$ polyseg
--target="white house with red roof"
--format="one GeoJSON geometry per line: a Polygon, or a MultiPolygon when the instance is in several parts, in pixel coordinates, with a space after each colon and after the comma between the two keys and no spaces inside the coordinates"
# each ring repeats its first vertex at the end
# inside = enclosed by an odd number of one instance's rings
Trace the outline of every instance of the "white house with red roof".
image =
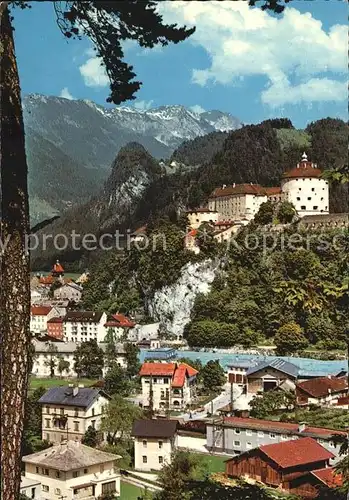
{"type": "Polygon", "coordinates": [[[139,373],[141,379],[142,393],[142,406],[148,408],[151,390],[153,394],[153,408],[159,410],[163,410],[168,407],[175,410],[184,409],[192,402],[196,389],[196,379],[198,372],[192,367],[184,363],[144,362],[139,373]]]}
{"type": "Polygon", "coordinates": [[[58,316],[56,309],[50,306],[35,305],[31,306],[30,319],[30,331],[33,333],[39,333],[43,332],[47,330],[47,321],[55,316],[58,316]]]}
{"type": "Polygon", "coordinates": [[[114,340],[118,340],[124,337],[126,338],[128,334],[129,330],[135,327],[136,323],[129,318],[123,314],[118,313],[113,315],[105,322],[104,326],[107,333],[110,329],[112,331],[114,336],[114,340]]]}

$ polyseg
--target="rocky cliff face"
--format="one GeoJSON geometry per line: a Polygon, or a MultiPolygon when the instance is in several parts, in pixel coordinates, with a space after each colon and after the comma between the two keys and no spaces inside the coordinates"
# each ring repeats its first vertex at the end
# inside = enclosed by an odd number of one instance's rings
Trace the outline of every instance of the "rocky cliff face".
{"type": "Polygon", "coordinates": [[[164,331],[175,336],[183,334],[184,327],[190,320],[191,311],[193,307],[196,296],[201,293],[207,294],[215,277],[219,267],[219,263],[215,261],[207,260],[194,264],[190,263],[183,267],[181,275],[176,283],[170,286],[167,286],[157,291],[149,303],[149,311],[152,317],[160,322],[161,328],[164,331]]]}

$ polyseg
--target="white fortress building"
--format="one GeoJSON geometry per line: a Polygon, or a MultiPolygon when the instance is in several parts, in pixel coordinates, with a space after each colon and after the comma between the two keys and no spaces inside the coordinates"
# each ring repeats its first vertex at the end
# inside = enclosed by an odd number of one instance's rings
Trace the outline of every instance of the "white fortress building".
{"type": "Polygon", "coordinates": [[[189,222],[191,228],[195,230],[203,221],[203,217],[198,216],[204,213],[206,222],[208,214],[211,220],[214,213],[216,219],[218,213],[218,221],[231,221],[232,225],[239,221],[246,224],[254,218],[262,203],[269,201],[276,203],[284,201],[289,201],[294,205],[299,216],[314,215],[325,215],[329,213],[329,190],[328,181],[322,178],[322,172],[316,165],[308,160],[306,153],[303,153],[301,161],[292,169],[284,173],[279,187],[264,187],[258,184],[234,184],[230,186],[224,185],[220,188],[216,188],[208,198],[208,210],[198,209],[190,213],[189,222]],[[192,220],[195,216],[195,225],[192,220]]]}

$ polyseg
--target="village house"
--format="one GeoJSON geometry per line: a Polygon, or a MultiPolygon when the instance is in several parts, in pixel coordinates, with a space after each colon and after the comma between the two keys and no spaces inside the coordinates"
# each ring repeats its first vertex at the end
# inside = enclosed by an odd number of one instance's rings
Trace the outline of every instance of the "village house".
{"type": "Polygon", "coordinates": [[[290,486],[290,492],[305,499],[312,498],[317,498],[320,491],[323,491],[329,489],[338,488],[343,486],[343,478],[342,474],[338,474],[333,467],[325,467],[325,468],[312,471],[293,480],[290,486]]]}
{"type": "Polygon", "coordinates": [[[42,439],[54,443],[59,443],[65,439],[80,441],[89,426],[99,430],[104,409],[111,398],[102,390],[98,388],[89,388],[81,386],[62,386],[60,387],[52,387],[40,398],[39,402],[42,407],[42,439]]]}
{"type": "Polygon", "coordinates": [[[307,425],[306,423],[292,423],[266,420],[251,418],[243,418],[235,417],[228,417],[218,418],[213,421],[207,421],[206,427],[207,433],[207,448],[211,451],[237,455],[266,444],[281,443],[305,437],[311,437],[334,455],[334,463],[339,457],[340,446],[333,441],[333,436],[346,436],[345,432],[337,430],[316,427],[307,425]]]}
{"type": "Polygon", "coordinates": [[[134,439],[134,451],[135,469],[142,471],[160,470],[165,463],[170,463],[171,459],[171,454],[177,446],[178,437],[177,434],[177,428],[178,422],[175,420],[167,420],[163,419],[155,420],[147,420],[143,419],[134,421],[132,432],[134,439]]]}
{"type": "Polygon", "coordinates": [[[120,473],[116,462],[122,457],[83,445],[74,441],[66,441],[52,447],[23,457],[26,480],[41,483],[41,494],[39,498],[43,500],[74,499],[89,500],[109,494],[120,495],[120,473]]]}
{"type": "Polygon", "coordinates": [[[295,390],[295,386],[298,376],[299,368],[293,364],[278,358],[271,361],[264,361],[250,368],[246,372],[247,394],[255,394],[272,390],[278,387],[284,386],[288,390],[295,390]]]}
{"type": "Polygon", "coordinates": [[[47,321],[56,315],[57,315],[57,312],[52,306],[32,305],[30,312],[30,331],[37,334],[42,332],[47,331],[47,321]]]}
{"type": "Polygon", "coordinates": [[[152,393],[153,409],[184,409],[191,403],[196,391],[196,378],[198,371],[185,363],[145,362],[142,366],[139,373],[141,379],[142,391],[142,404],[144,408],[149,406],[150,393],[152,393]]]}
{"type": "Polygon", "coordinates": [[[79,285],[75,283],[71,282],[72,283],[66,283],[59,287],[54,290],[53,295],[55,299],[60,300],[67,300],[76,304],[80,302],[81,300],[83,288],[79,285]]]}
{"type": "Polygon", "coordinates": [[[139,349],[146,350],[155,350],[160,349],[160,340],[156,339],[154,340],[143,340],[136,343],[136,344],[139,349]]]}
{"type": "Polygon", "coordinates": [[[219,214],[216,210],[212,210],[207,208],[197,208],[192,210],[187,210],[186,214],[188,219],[188,224],[191,229],[197,229],[204,223],[209,223],[213,225],[219,218],[219,214]]]}
{"type": "Polygon", "coordinates": [[[63,334],[65,340],[78,343],[96,339],[97,342],[103,342],[105,338],[107,331],[104,326],[107,318],[106,313],[91,311],[68,311],[63,320],[63,334]]]}
{"type": "Polygon", "coordinates": [[[20,491],[20,495],[24,495],[30,499],[35,500],[39,500],[42,498],[41,495],[41,483],[39,480],[35,479],[31,479],[24,476],[21,476],[20,491]]]}
{"type": "Polygon", "coordinates": [[[118,340],[122,338],[126,339],[128,334],[129,330],[135,327],[135,322],[130,319],[126,316],[120,313],[118,313],[111,316],[111,318],[107,320],[104,326],[107,332],[112,331],[114,340],[118,340]]]}
{"type": "Polygon", "coordinates": [[[311,404],[322,405],[336,405],[340,400],[348,395],[348,380],[347,376],[341,377],[337,377],[329,375],[328,377],[321,377],[299,382],[296,386],[296,401],[299,406],[307,406],[311,404]]]}
{"type": "MultiPolygon", "coordinates": [[[[226,475],[229,477],[246,477],[261,482],[266,485],[275,488],[279,488],[295,495],[300,494],[305,488],[299,482],[301,477],[305,476],[309,477],[309,473],[313,473],[330,467],[329,463],[333,456],[333,454],[327,450],[313,439],[309,437],[299,439],[282,443],[263,445],[248,451],[230,459],[226,463],[226,475]]],[[[309,490],[309,498],[315,498],[316,494],[312,497],[309,490]]]]}

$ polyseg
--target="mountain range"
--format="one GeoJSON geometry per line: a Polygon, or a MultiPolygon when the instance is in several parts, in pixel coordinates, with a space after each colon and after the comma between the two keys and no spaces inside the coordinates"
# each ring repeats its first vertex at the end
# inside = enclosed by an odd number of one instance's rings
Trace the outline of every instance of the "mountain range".
{"type": "Polygon", "coordinates": [[[120,149],[128,143],[139,143],[156,159],[168,159],[182,143],[215,132],[226,132],[240,128],[243,124],[231,114],[215,110],[209,111],[199,114],[180,105],[164,106],[143,111],[132,107],[121,106],[107,108],[86,100],[70,100],[54,96],[50,97],[37,94],[30,94],[23,97],[23,107],[29,175],[29,189],[31,220],[35,223],[84,202],[99,191],[110,173],[114,161],[120,149]]]}

